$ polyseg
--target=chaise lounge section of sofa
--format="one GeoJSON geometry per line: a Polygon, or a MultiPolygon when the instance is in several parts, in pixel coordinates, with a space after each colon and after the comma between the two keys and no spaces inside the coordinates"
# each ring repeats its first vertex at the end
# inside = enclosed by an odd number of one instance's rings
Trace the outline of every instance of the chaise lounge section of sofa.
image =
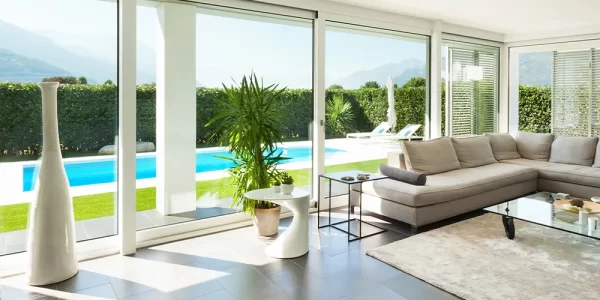
{"type": "Polygon", "coordinates": [[[388,164],[400,168],[422,173],[427,175],[427,182],[423,187],[390,179],[364,183],[353,187],[352,203],[357,205],[358,193],[362,193],[362,208],[409,224],[414,228],[513,199],[538,191],[561,192],[580,197],[600,196],[600,143],[597,137],[565,137],[546,134],[518,132],[514,138],[508,134],[491,134],[465,138],[447,137],[421,142],[404,142],[402,153],[389,153],[388,164]]]}

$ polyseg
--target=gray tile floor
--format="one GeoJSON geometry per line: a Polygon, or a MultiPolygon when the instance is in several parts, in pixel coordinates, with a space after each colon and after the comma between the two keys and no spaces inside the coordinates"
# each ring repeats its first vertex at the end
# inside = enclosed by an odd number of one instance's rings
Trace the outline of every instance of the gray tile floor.
{"type": "MultiPolygon", "coordinates": [[[[369,213],[363,219],[369,219],[390,230],[359,241],[348,243],[346,234],[332,228],[316,230],[316,214],[310,216],[310,249],[308,254],[298,258],[283,260],[270,258],[264,254],[264,250],[273,240],[255,236],[253,227],[243,228],[142,249],[132,257],[113,256],[81,263],[79,274],[67,281],[51,286],[35,289],[25,286],[23,277],[4,279],[0,300],[48,299],[79,299],[82,295],[98,297],[102,299],[170,299],[174,300],[283,299],[353,299],[454,300],[458,298],[366,255],[366,251],[408,237],[411,229],[406,225],[369,213]]],[[[280,232],[288,226],[292,219],[281,219],[280,232]]],[[[345,218],[347,211],[342,211],[333,217],[345,218]]],[[[374,229],[363,225],[363,232],[374,229]]],[[[469,217],[463,216],[448,223],[469,217]]],[[[438,224],[432,227],[438,227],[445,224],[438,224]]]]}

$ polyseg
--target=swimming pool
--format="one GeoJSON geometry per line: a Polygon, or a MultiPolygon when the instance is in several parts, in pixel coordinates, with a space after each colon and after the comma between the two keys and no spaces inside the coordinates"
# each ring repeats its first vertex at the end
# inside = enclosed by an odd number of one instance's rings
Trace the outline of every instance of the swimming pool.
{"type": "MultiPolygon", "coordinates": [[[[115,182],[116,163],[115,159],[95,159],[87,161],[68,162],[64,163],[70,186],[78,186],[115,182]]],[[[216,151],[205,151],[197,152],[196,157],[196,172],[199,173],[203,172],[224,170],[235,165],[230,161],[215,156],[232,156],[225,150],[218,150],[216,151]]],[[[136,179],[147,179],[156,177],[156,157],[153,155],[136,157],[136,179]]],[[[312,154],[312,148],[308,146],[303,146],[282,148],[283,156],[291,158],[284,163],[310,161],[312,154]]],[[[23,192],[32,191],[34,187],[37,166],[27,165],[23,165],[23,192]]],[[[326,157],[345,151],[326,147],[325,152],[326,157]]]]}

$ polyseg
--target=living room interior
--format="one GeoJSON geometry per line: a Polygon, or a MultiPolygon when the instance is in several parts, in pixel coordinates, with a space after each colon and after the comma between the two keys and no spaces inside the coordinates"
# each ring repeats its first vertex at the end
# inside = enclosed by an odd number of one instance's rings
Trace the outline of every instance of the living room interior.
{"type": "Polygon", "coordinates": [[[49,299],[238,299],[600,299],[600,204],[600,2],[590,0],[560,1],[531,1],[254,0],[9,0],[0,2],[0,300],[49,299]]]}

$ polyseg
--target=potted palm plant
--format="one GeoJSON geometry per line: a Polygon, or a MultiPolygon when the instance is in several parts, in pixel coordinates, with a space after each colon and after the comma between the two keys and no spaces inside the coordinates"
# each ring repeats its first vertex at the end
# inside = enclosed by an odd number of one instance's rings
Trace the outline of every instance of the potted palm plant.
{"type": "Polygon", "coordinates": [[[276,234],[278,230],[280,210],[279,206],[270,202],[252,200],[245,197],[245,193],[252,190],[272,187],[271,183],[280,180],[277,165],[288,158],[282,156],[282,151],[277,149],[277,144],[281,143],[281,113],[277,107],[285,88],[279,90],[278,85],[263,86],[258,80],[254,72],[248,77],[244,76],[239,85],[228,87],[223,84],[226,97],[216,100],[216,114],[205,126],[214,128],[214,135],[220,135],[221,146],[227,145],[231,157],[220,157],[233,161],[234,166],[228,169],[231,182],[235,188],[232,206],[241,206],[244,211],[252,216],[259,235],[268,236],[276,234]]]}

